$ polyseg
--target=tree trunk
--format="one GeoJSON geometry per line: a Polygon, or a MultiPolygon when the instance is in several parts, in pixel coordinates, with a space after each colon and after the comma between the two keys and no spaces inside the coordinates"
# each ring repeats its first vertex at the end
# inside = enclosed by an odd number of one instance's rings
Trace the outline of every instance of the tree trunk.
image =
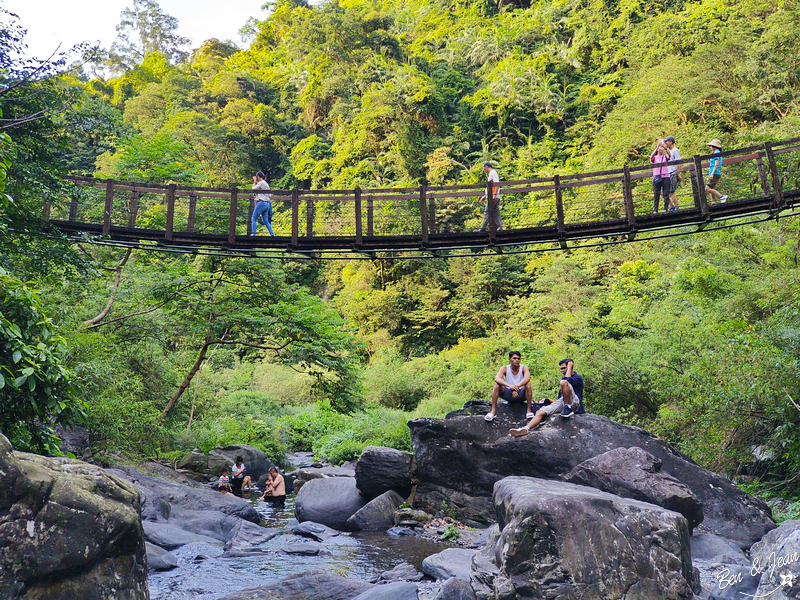
{"type": "Polygon", "coordinates": [[[116,273],[113,288],[108,302],[105,308],[94,318],[84,321],[85,324],[90,325],[94,325],[98,323],[106,317],[114,303],[116,294],[118,290],[120,281],[122,268],[127,262],[133,249],[129,247],[124,257],[118,266],[114,270],[116,273]]]}
{"type": "Polygon", "coordinates": [[[187,389],[196,373],[197,373],[204,362],[209,346],[213,343],[207,335],[205,342],[200,351],[196,361],[192,367],[181,385],[167,404],[161,416],[161,421],[163,422],[174,407],[186,389],[187,389]]]}

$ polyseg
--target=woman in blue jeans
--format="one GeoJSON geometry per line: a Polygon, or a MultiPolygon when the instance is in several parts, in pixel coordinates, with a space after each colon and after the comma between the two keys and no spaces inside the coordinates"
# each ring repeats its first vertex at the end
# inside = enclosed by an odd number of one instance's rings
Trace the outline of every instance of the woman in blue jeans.
{"type": "Polygon", "coordinates": [[[271,236],[275,236],[271,225],[272,213],[271,196],[266,192],[270,189],[265,179],[263,171],[259,171],[254,175],[252,189],[255,190],[254,196],[256,201],[255,207],[251,219],[251,235],[256,236],[259,218],[263,223],[271,236]]]}
{"type": "Polygon", "coordinates": [[[663,164],[669,162],[670,158],[670,154],[663,139],[658,141],[656,147],[650,156],[651,163],[654,163],[653,174],[653,187],[654,197],[653,214],[658,213],[659,201],[659,196],[663,196],[664,202],[664,212],[668,211],[669,207],[670,177],[668,167],[663,164]]]}

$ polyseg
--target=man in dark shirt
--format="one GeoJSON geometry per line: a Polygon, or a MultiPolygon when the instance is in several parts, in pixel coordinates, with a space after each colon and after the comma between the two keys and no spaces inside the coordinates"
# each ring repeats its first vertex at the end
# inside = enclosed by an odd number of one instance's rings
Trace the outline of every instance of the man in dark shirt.
{"type": "Polygon", "coordinates": [[[574,372],[574,361],[570,358],[565,358],[559,362],[562,378],[559,385],[558,399],[554,402],[550,399],[543,399],[535,413],[534,417],[523,428],[516,428],[509,431],[510,435],[517,437],[527,435],[533,427],[539,424],[544,417],[558,413],[565,418],[569,418],[576,414],[581,414],[585,413],[582,400],[584,386],[582,377],[574,372]]]}

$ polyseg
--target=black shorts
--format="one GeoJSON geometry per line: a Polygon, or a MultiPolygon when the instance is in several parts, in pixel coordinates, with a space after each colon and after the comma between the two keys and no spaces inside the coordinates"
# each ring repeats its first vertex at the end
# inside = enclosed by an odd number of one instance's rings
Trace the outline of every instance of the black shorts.
{"type": "Polygon", "coordinates": [[[526,392],[524,385],[518,392],[517,398],[513,398],[512,394],[513,392],[512,388],[504,387],[502,397],[505,400],[509,402],[526,402],[526,398],[525,396],[526,392]]]}

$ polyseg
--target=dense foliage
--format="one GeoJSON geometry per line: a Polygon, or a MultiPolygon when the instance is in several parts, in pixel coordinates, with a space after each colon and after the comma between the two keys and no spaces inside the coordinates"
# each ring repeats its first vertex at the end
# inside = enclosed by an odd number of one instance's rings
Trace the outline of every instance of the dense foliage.
{"type": "Polygon", "coordinates": [[[654,430],[705,466],[791,494],[800,489],[800,364],[798,222],[791,218],[688,237],[598,250],[488,257],[459,254],[441,258],[342,262],[272,261],[134,253],[129,261],[121,251],[32,235],[43,198],[54,204],[67,199],[52,169],[130,179],[217,186],[242,185],[260,168],[273,186],[314,188],[481,182],[483,160],[495,161],[504,180],[610,168],[645,163],[654,139],[673,134],[685,156],[702,152],[709,138],[721,138],[726,148],[793,137],[800,128],[800,4],[795,0],[622,0],[614,2],[411,0],[329,0],[313,7],[300,0],[276,2],[264,19],[248,21],[249,48],[212,38],[188,54],[173,20],[151,0],[136,0],[123,16],[118,43],[106,54],[107,78],[91,77],[81,71],[13,88],[20,101],[66,107],[14,128],[0,147],[12,163],[5,209],[0,257],[3,267],[23,280],[36,279],[45,311],[61,326],[68,352],[64,359],[88,411],[86,422],[97,455],[163,456],[226,443],[251,443],[279,461],[285,452],[304,448],[338,463],[356,456],[366,444],[410,448],[407,418],[443,415],[472,397],[487,398],[493,376],[511,349],[520,350],[533,375],[536,396],[552,396],[559,376],[557,360],[570,354],[586,380],[587,410],[654,430]]]}

